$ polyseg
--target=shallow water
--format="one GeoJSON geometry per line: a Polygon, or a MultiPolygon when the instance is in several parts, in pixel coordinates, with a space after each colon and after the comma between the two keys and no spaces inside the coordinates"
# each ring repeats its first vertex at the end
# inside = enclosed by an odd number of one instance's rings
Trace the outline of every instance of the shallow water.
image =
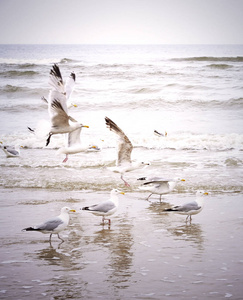
{"type": "MultiPolygon", "coordinates": [[[[120,196],[120,204],[118,212],[112,218],[111,227],[101,225],[101,218],[79,210],[84,205],[107,199],[107,192],[79,191],[65,191],[28,188],[30,189],[1,189],[1,198],[8,201],[1,201],[1,210],[3,218],[1,220],[1,290],[1,299],[134,299],[221,299],[225,298],[242,299],[242,287],[243,265],[242,248],[243,244],[242,231],[243,220],[242,215],[242,194],[224,194],[207,196],[204,210],[194,217],[191,224],[185,222],[185,216],[164,214],[163,210],[169,203],[160,203],[154,198],[152,202],[146,201],[144,193],[130,192],[120,196]],[[51,245],[48,241],[48,236],[37,232],[20,232],[23,227],[39,223],[45,218],[59,214],[59,209],[66,204],[78,211],[72,214],[68,229],[60,234],[66,241],[62,244],[54,234],[51,245]]],[[[182,202],[194,199],[194,193],[173,193],[165,198],[171,202],[182,202]]]]}

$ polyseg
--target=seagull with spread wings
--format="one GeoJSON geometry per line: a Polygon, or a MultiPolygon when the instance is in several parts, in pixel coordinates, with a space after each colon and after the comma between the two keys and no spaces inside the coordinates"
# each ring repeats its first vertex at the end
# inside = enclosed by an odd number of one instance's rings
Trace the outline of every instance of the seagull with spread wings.
{"type": "Polygon", "coordinates": [[[109,167],[108,169],[114,172],[119,173],[121,174],[121,178],[125,184],[125,185],[129,187],[130,186],[127,181],[123,178],[124,173],[132,171],[140,168],[150,164],[151,163],[137,162],[132,162],[131,158],[131,154],[133,149],[133,145],[129,139],[125,134],[112,120],[107,117],[105,117],[105,119],[107,127],[119,137],[118,142],[118,151],[117,155],[116,167],[109,167]]]}
{"type": "Polygon", "coordinates": [[[67,86],[64,84],[60,70],[58,66],[55,63],[50,72],[49,85],[50,83],[51,88],[48,99],[48,110],[51,122],[51,128],[49,132],[49,135],[46,142],[46,146],[48,145],[53,134],[58,134],[69,133],[77,129],[82,127],[82,124],[78,123],[75,119],[68,115],[67,100],[67,95],[70,96],[70,92],[71,88],[67,90],[67,86]]]}

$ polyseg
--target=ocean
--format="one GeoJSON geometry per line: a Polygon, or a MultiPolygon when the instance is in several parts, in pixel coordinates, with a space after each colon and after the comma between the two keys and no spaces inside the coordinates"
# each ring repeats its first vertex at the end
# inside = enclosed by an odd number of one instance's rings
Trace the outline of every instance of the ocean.
{"type": "Polygon", "coordinates": [[[0,264],[2,271],[1,291],[3,298],[52,299],[96,299],[100,298],[121,299],[160,299],[173,296],[177,299],[221,299],[226,296],[238,300],[242,294],[239,278],[243,275],[240,249],[243,245],[242,233],[243,179],[243,45],[0,45],[0,141],[5,145],[22,146],[20,158],[6,158],[2,150],[0,154],[1,173],[0,177],[2,258],[0,264]],[[46,137],[29,133],[28,126],[36,130],[48,122],[49,118],[46,104],[40,98],[49,94],[49,73],[53,64],[58,64],[65,80],[72,71],[76,74],[76,84],[70,100],[78,106],[70,108],[70,115],[89,127],[82,130],[81,138],[83,144],[97,144],[101,151],[70,155],[67,162],[63,163],[64,156],[57,155],[57,150],[65,144],[65,138],[61,135],[53,136],[49,145],[45,146],[46,137]],[[39,223],[43,217],[58,214],[61,207],[68,204],[76,209],[108,198],[111,188],[118,188],[126,193],[124,197],[120,197],[120,209],[113,218],[111,228],[101,228],[96,217],[80,212],[71,218],[72,224],[66,234],[69,244],[63,244],[60,249],[49,245],[42,234],[21,232],[22,228],[39,223]],[[176,204],[193,199],[197,190],[207,190],[209,196],[203,212],[193,218],[196,223],[189,225],[184,223],[184,217],[176,215],[163,217],[163,204],[158,203],[158,196],[153,195],[150,202],[146,200],[149,192],[141,191],[137,179],[142,176],[179,177],[187,180],[178,185],[171,194],[164,196],[165,202],[176,204]],[[149,161],[151,166],[128,173],[124,176],[132,187],[125,187],[118,174],[112,173],[106,168],[115,165],[117,137],[105,125],[105,116],[113,120],[128,136],[134,147],[132,155],[133,160],[149,161]],[[168,136],[156,136],[154,130],[164,134],[168,136]],[[215,253],[215,258],[207,259],[209,253],[215,253]],[[208,270],[202,270],[203,262],[208,270]]]}

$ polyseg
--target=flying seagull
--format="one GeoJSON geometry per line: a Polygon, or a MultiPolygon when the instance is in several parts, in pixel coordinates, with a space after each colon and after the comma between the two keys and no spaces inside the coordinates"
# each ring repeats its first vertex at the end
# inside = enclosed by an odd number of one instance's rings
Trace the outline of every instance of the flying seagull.
{"type": "Polygon", "coordinates": [[[48,145],[53,134],[58,134],[69,133],[77,129],[82,127],[82,124],[78,123],[75,119],[68,115],[67,100],[67,94],[60,70],[58,66],[55,63],[50,72],[50,77],[49,82],[51,89],[49,93],[48,102],[48,110],[51,122],[51,128],[49,132],[49,135],[46,142],[46,146],[48,145]]]}
{"type": "Polygon", "coordinates": [[[91,212],[93,214],[98,216],[102,216],[102,222],[104,225],[104,221],[107,220],[108,220],[109,225],[111,224],[111,220],[104,217],[109,216],[113,214],[117,211],[119,198],[118,200],[118,194],[124,194],[124,193],[116,189],[113,189],[110,194],[110,199],[106,201],[99,203],[101,204],[96,204],[91,206],[83,207],[82,210],[86,210],[91,212]]]}
{"type": "Polygon", "coordinates": [[[28,227],[23,229],[22,231],[38,231],[44,233],[50,233],[49,243],[51,240],[52,234],[57,234],[58,238],[64,242],[64,240],[59,236],[59,232],[63,231],[68,225],[69,223],[69,212],[75,212],[75,210],[71,209],[68,207],[64,207],[61,209],[61,213],[59,216],[52,218],[41,224],[33,227],[28,227]]]}
{"type": "Polygon", "coordinates": [[[131,159],[131,154],[133,149],[133,145],[129,139],[125,134],[112,120],[107,117],[105,117],[105,121],[108,128],[115,133],[116,133],[119,138],[118,143],[118,154],[116,163],[116,167],[109,167],[108,169],[114,172],[119,173],[121,174],[121,178],[125,184],[125,185],[129,187],[130,186],[123,177],[124,173],[129,172],[134,170],[145,166],[146,165],[150,165],[150,163],[138,162],[132,162],[131,159]]]}
{"type": "Polygon", "coordinates": [[[88,128],[90,127],[86,125],[82,125],[82,127],[75,130],[69,133],[67,139],[67,145],[64,147],[60,148],[57,152],[58,156],[60,154],[65,154],[66,156],[62,163],[65,163],[68,159],[68,155],[71,154],[75,154],[81,152],[86,152],[90,150],[98,151],[101,149],[96,145],[82,145],[80,138],[80,136],[82,128],[88,128]]]}

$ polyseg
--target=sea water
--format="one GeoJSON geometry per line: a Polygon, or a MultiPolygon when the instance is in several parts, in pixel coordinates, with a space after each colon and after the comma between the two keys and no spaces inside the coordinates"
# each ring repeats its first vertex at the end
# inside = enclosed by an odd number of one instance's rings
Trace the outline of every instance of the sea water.
{"type": "Polygon", "coordinates": [[[243,45],[136,45],[0,45],[0,141],[7,146],[22,145],[20,157],[8,158],[0,151],[0,208],[1,214],[0,245],[0,291],[2,299],[152,299],[242,299],[242,254],[243,240],[242,235],[243,171],[243,45]],[[72,71],[76,74],[76,85],[70,101],[78,106],[70,108],[69,114],[90,128],[82,129],[81,138],[83,144],[97,144],[102,150],[70,155],[67,162],[63,163],[64,156],[57,155],[57,150],[65,144],[65,136],[59,135],[52,137],[50,144],[46,147],[46,136],[29,132],[30,127],[41,133],[49,120],[47,105],[41,100],[42,96],[49,97],[49,72],[54,63],[59,65],[64,81],[72,71]],[[126,134],[133,144],[132,159],[151,162],[148,167],[123,175],[132,187],[125,187],[119,175],[109,171],[107,167],[114,166],[117,156],[117,136],[106,128],[104,116],[111,118],[126,134]],[[22,228],[39,224],[46,219],[59,214],[63,205],[75,208],[77,212],[71,215],[70,226],[60,234],[65,241],[62,245],[54,234],[51,243],[47,242],[50,236],[35,232],[21,232],[22,228]],[[125,192],[124,196],[119,197],[119,205],[116,215],[111,216],[111,227],[100,225],[101,219],[79,209],[108,199],[110,190],[115,187],[125,192]],[[160,204],[158,195],[153,195],[147,202],[148,192],[140,191],[138,177],[157,176],[168,178],[180,177],[187,181],[178,184],[171,194],[164,195],[160,204]],[[185,216],[164,214],[165,207],[194,200],[197,189],[208,191],[203,211],[192,218],[192,223],[185,223],[185,216]],[[167,133],[167,137],[154,135],[154,129],[163,134],[167,133]]]}

